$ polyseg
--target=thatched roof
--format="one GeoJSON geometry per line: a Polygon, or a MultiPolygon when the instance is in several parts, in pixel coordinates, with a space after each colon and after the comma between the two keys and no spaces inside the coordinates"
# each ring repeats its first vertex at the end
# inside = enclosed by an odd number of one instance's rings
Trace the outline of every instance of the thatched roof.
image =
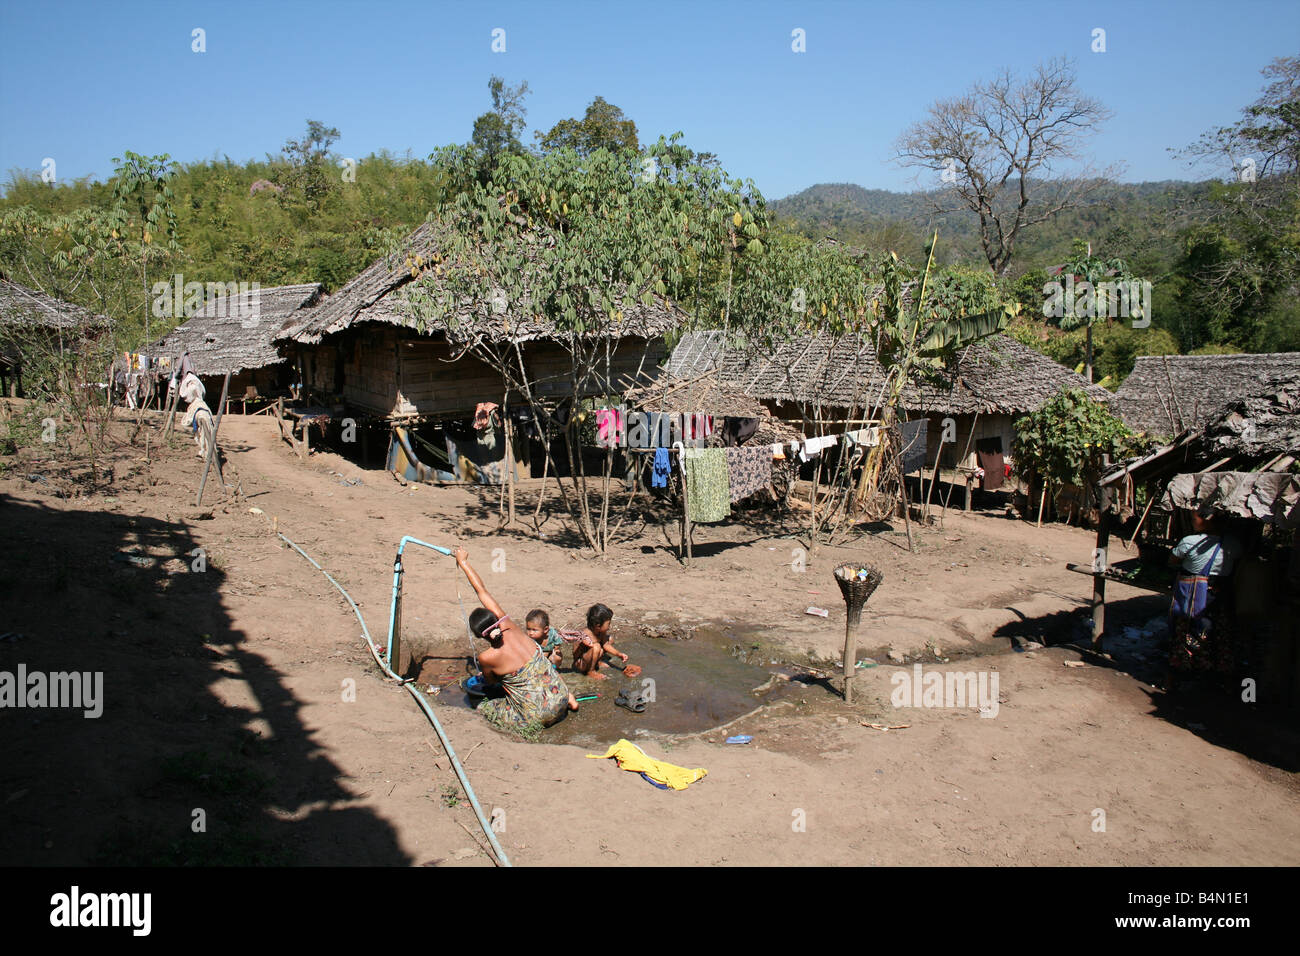
{"type": "Polygon", "coordinates": [[[1280,527],[1300,527],[1300,475],[1268,471],[1262,472],[1215,472],[1178,474],[1170,481],[1160,502],[1162,510],[1171,511],[1176,508],[1199,510],[1207,507],[1220,513],[1270,522],[1280,527]]]}
{"type": "Polygon", "coordinates": [[[1227,472],[1285,472],[1300,456],[1300,384],[1279,389],[1271,395],[1240,400],[1232,404],[1223,415],[1204,429],[1184,431],[1170,443],[1142,457],[1126,462],[1101,480],[1101,486],[1112,486],[1125,479],[1138,483],[1165,483],[1176,475],[1227,472]]]}
{"type": "Polygon", "coordinates": [[[691,379],[681,379],[666,373],[645,386],[629,390],[624,397],[628,404],[647,412],[679,413],[742,418],[760,418],[764,410],[759,401],[718,383],[717,371],[713,370],[691,379]]]}
{"type": "Polygon", "coordinates": [[[1281,386],[1300,384],[1300,352],[1260,354],[1179,356],[1139,356],[1131,373],[1117,392],[1121,417],[1133,430],[1156,435],[1172,436],[1188,429],[1200,430],[1220,417],[1234,401],[1274,392],[1281,386]]]}
{"type": "MultiPolygon", "coordinates": [[[[309,315],[280,334],[280,341],[291,340],[314,345],[326,336],[365,322],[385,323],[428,333],[440,333],[460,342],[479,336],[495,341],[526,341],[553,336],[554,326],[527,313],[526,307],[497,313],[489,300],[465,301],[453,321],[426,316],[422,329],[418,310],[405,288],[415,280],[418,267],[412,267],[412,260],[429,261],[437,258],[447,226],[432,219],[419,227],[391,254],[380,258],[309,315]]],[[[649,308],[638,303],[624,305],[624,335],[657,337],[678,326],[686,315],[671,304],[657,302],[649,308]]]]}
{"type": "Polygon", "coordinates": [[[1245,458],[1263,458],[1285,453],[1300,456],[1300,381],[1269,394],[1242,399],[1231,404],[1223,416],[1205,429],[1204,437],[1207,453],[1217,458],[1233,455],[1245,458]]]}
{"type": "MultiPolygon", "coordinates": [[[[851,334],[837,339],[827,335],[804,336],[779,345],[773,354],[759,355],[727,341],[726,332],[706,331],[685,334],[666,366],[669,373],[685,379],[717,368],[720,383],[764,401],[818,402],[829,407],[870,406],[879,398],[886,375],[868,338],[851,334]]],[[[1099,402],[1111,403],[1114,396],[1037,351],[1000,334],[963,349],[958,355],[955,371],[943,375],[938,383],[910,384],[903,391],[902,405],[910,411],[949,414],[997,413],[1018,414],[1034,410],[1066,387],[1080,388],[1099,402]]]]}
{"type": "Polygon", "coordinates": [[[173,357],[187,351],[198,375],[214,375],[266,367],[285,360],[273,344],[275,338],[287,325],[301,320],[301,316],[323,300],[322,286],[318,283],[263,288],[206,302],[203,308],[152,347],[156,354],[173,357]]]}
{"type": "Polygon", "coordinates": [[[110,319],[74,304],[60,300],[5,279],[0,279],[0,326],[60,329],[67,331],[110,326],[110,319]]]}

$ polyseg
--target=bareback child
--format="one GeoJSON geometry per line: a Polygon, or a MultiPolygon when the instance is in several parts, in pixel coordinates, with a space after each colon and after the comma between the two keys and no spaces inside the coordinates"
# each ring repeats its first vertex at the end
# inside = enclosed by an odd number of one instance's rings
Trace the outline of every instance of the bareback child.
{"type": "Polygon", "coordinates": [[[528,614],[526,620],[526,632],[529,637],[538,644],[542,654],[550,660],[552,664],[557,665],[561,663],[564,640],[560,632],[550,625],[549,616],[547,612],[541,609],[533,609],[528,614]]]}
{"type": "Polygon", "coordinates": [[[613,613],[607,606],[598,603],[589,608],[587,615],[587,625],[574,648],[573,669],[596,679],[606,679],[606,675],[600,673],[601,661],[605,654],[618,657],[626,664],[628,655],[618,650],[612,643],[610,632],[613,613]]]}

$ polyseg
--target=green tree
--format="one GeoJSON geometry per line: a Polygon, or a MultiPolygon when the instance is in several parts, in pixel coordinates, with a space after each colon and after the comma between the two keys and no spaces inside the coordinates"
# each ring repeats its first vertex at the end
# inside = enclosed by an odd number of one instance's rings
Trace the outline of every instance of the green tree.
{"type": "Polygon", "coordinates": [[[130,235],[138,256],[140,281],[143,294],[143,343],[146,353],[151,342],[149,323],[151,301],[148,269],[149,259],[169,256],[179,249],[172,183],[177,170],[168,155],[146,156],[126,151],[123,158],[113,158],[116,165],[112,238],[130,235]]]}
{"type": "Polygon", "coordinates": [[[1073,254],[1060,268],[1055,285],[1055,292],[1045,298],[1042,309],[1044,315],[1054,319],[1066,331],[1083,327],[1085,335],[1084,373],[1089,382],[1093,381],[1094,352],[1093,345],[1093,327],[1099,324],[1108,326],[1113,318],[1149,323],[1148,306],[1144,304],[1143,289],[1150,287],[1131,273],[1123,259],[1094,256],[1089,242],[1075,240],[1073,254]]]}
{"type": "Polygon", "coordinates": [[[335,179],[330,148],[341,135],[337,128],[327,127],[321,122],[308,119],[306,132],[301,139],[287,139],[282,154],[285,164],[278,172],[275,180],[284,188],[280,195],[283,202],[290,205],[300,201],[311,213],[319,212],[332,191],[335,179]]]}
{"type": "Polygon", "coordinates": [[[1095,486],[1108,461],[1115,462],[1131,455],[1138,447],[1130,430],[1103,405],[1094,401],[1081,389],[1065,389],[1036,411],[1016,420],[1013,454],[1019,472],[1026,477],[1031,496],[1036,487],[1043,487],[1049,498],[1068,485],[1083,489],[1085,507],[1095,499],[1095,486]]]}
{"type": "Polygon", "coordinates": [[[472,145],[478,154],[478,174],[480,178],[489,176],[503,156],[525,153],[520,137],[526,125],[526,108],[523,100],[530,90],[526,81],[512,87],[507,86],[503,78],[493,75],[488,83],[493,108],[477,118],[473,125],[472,145]]]}
{"type": "Polygon", "coordinates": [[[598,95],[587,108],[582,120],[570,118],[559,121],[547,132],[536,131],[535,136],[542,150],[547,152],[562,149],[571,149],[582,157],[602,148],[615,152],[623,150],[639,151],[640,147],[635,123],[626,117],[621,109],[598,95]]]}
{"type": "MultiPolygon", "coordinates": [[[[488,182],[466,174],[478,160],[473,151],[449,150],[439,156],[442,163],[462,166],[448,173],[453,181],[468,183],[439,213],[447,234],[434,261],[410,263],[418,278],[410,298],[425,320],[446,320],[469,351],[503,371],[512,388],[540,410],[515,332],[522,322],[538,321],[569,354],[569,396],[576,408],[587,395],[619,393],[613,360],[630,335],[638,335],[637,308],[687,299],[698,276],[711,274],[710,252],[724,246],[742,248],[741,238],[756,223],[753,185],[731,180],[717,170],[675,164],[668,144],[646,164],[635,163],[630,153],[599,149],[584,157],[567,148],[539,155],[505,154],[488,182]],[[487,321],[499,326],[496,336],[458,328],[457,319],[465,301],[488,303],[487,321]],[[645,172],[630,176],[629,167],[645,172]]],[[[603,552],[609,543],[610,456],[594,489],[585,473],[575,424],[571,420],[568,445],[573,501],[564,483],[560,486],[589,547],[603,552]],[[588,492],[598,492],[600,506],[593,510],[588,492]]]]}
{"type": "Polygon", "coordinates": [[[1300,349],[1300,167],[1300,56],[1274,59],[1262,72],[1271,81],[1235,124],[1210,131],[1183,153],[1200,162],[1213,161],[1229,181],[1213,185],[1200,220],[1184,229],[1182,255],[1177,266],[1183,280],[1179,305],[1184,312],[1201,320],[1182,334],[1183,349],[1190,351],[1207,344],[1228,345],[1254,351],[1283,351],[1300,349]]]}

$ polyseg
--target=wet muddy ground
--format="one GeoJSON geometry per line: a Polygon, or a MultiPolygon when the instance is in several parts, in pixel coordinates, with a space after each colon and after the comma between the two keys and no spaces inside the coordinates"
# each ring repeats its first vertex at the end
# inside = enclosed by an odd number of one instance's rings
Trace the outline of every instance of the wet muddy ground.
{"type": "MultiPolygon", "coordinates": [[[[567,656],[558,671],[577,698],[599,695],[596,699],[581,700],[580,709],[544,732],[547,743],[570,743],[588,747],[603,747],[621,738],[634,739],[647,736],[696,734],[717,728],[789,695],[792,683],[806,692],[805,682],[815,682],[817,675],[800,666],[767,655],[760,643],[734,631],[707,627],[669,629],[659,626],[628,628],[617,639],[617,646],[643,671],[636,678],[624,677],[619,660],[603,665],[604,681],[574,672],[567,656]],[[631,695],[639,691],[647,698],[644,711],[638,713],[615,703],[621,691],[631,695]],[[690,636],[684,639],[648,635],[668,633],[690,636]]],[[[435,701],[444,707],[471,708],[479,702],[462,688],[468,669],[466,658],[450,650],[425,658],[419,679],[422,685],[436,688],[435,701]]]]}

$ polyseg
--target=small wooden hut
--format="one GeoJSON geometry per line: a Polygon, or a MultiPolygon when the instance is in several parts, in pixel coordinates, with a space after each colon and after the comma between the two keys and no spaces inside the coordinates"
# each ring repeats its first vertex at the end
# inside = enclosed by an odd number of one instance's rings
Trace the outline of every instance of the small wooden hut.
{"type": "MultiPolygon", "coordinates": [[[[464,302],[453,316],[436,318],[424,314],[410,287],[440,252],[443,226],[433,219],[416,229],[393,253],[380,258],[323,304],[279,334],[314,401],[393,431],[404,442],[413,433],[426,452],[442,462],[433,468],[438,480],[499,481],[506,446],[500,435],[512,428],[472,429],[477,410],[492,404],[521,412],[530,403],[510,381],[527,380],[534,400],[557,408],[575,399],[572,358],[557,330],[525,308],[510,308],[488,301],[464,302]],[[511,376],[481,358],[485,352],[495,352],[511,363],[511,376]]],[[[653,305],[627,304],[619,335],[610,337],[608,381],[592,380],[579,389],[578,400],[609,394],[654,376],[666,355],[662,336],[686,318],[673,304],[658,300],[653,305]]],[[[515,459],[540,475],[539,447],[524,441],[512,449],[515,459]]],[[[416,466],[411,473],[423,476],[425,472],[416,466]]]]}
{"type": "MultiPolygon", "coordinates": [[[[954,366],[923,382],[913,381],[902,390],[901,407],[907,419],[926,418],[926,465],[974,472],[982,453],[1010,456],[1016,418],[1035,410],[1066,387],[1080,388],[1100,403],[1112,404],[1115,396],[1040,353],[1002,334],[961,349],[954,366]]],[[[721,382],[763,402],[780,418],[793,423],[824,427],[827,431],[851,429],[882,399],[886,376],[871,342],[864,336],[809,335],[780,344],[768,355],[728,343],[725,332],[708,331],[684,335],[667,365],[669,371],[683,378],[717,368],[721,382]],[[807,421],[809,408],[821,408],[821,422],[807,421]]]]}
{"type": "Polygon", "coordinates": [[[1100,481],[1103,516],[1098,534],[1096,567],[1082,570],[1094,576],[1093,638],[1100,646],[1105,634],[1105,582],[1111,575],[1108,550],[1110,532],[1124,520],[1138,522],[1128,534],[1139,541],[1141,553],[1161,559],[1184,532],[1180,518],[1186,511],[1208,509],[1223,517],[1247,550],[1232,573],[1239,632],[1253,637],[1261,698],[1300,706],[1300,534],[1300,472],[1300,383],[1260,392],[1258,380],[1250,397],[1237,399],[1210,425],[1181,433],[1168,445],[1115,469],[1100,481]],[[1145,490],[1147,505],[1137,510],[1138,490],[1145,490]]]}
{"type": "Polygon", "coordinates": [[[65,347],[73,347],[77,342],[103,334],[111,327],[111,320],[82,307],[50,296],[6,279],[0,279],[0,396],[21,397],[24,352],[33,347],[58,349],[61,342],[65,347]]]}
{"type": "Polygon", "coordinates": [[[289,394],[289,386],[296,383],[295,372],[275,343],[276,337],[288,326],[298,322],[325,299],[321,283],[308,283],[250,289],[233,295],[213,297],[183,323],[155,344],[152,352],[171,361],[187,353],[196,373],[203,382],[210,401],[217,402],[226,372],[232,373],[227,400],[238,402],[289,394]]]}

